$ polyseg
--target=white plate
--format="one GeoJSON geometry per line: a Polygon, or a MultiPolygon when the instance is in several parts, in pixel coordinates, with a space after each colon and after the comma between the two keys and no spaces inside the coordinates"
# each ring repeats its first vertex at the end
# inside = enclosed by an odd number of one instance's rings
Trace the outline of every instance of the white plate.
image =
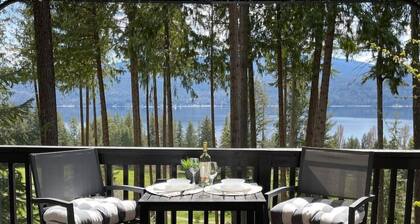
{"type": "Polygon", "coordinates": [[[238,184],[245,183],[245,179],[235,178],[226,178],[228,179],[223,179],[222,178],[221,183],[226,184],[238,184]]]}
{"type": "Polygon", "coordinates": [[[250,190],[250,185],[245,183],[240,183],[230,184],[220,183],[222,184],[218,184],[214,185],[214,188],[219,191],[230,192],[245,192],[250,190]]]}
{"type": "Polygon", "coordinates": [[[249,184],[244,184],[250,187],[249,188],[247,191],[237,191],[233,192],[220,190],[220,185],[222,184],[214,184],[216,185],[212,185],[205,188],[204,189],[205,192],[211,194],[225,196],[246,195],[256,194],[257,193],[262,191],[262,187],[257,185],[249,184]]]}
{"type": "Polygon", "coordinates": [[[196,186],[192,184],[172,185],[169,184],[165,182],[164,183],[160,183],[150,186],[154,191],[167,192],[173,192],[184,191],[192,189],[196,186]]]}
{"type": "Polygon", "coordinates": [[[157,195],[168,197],[173,197],[177,196],[195,194],[200,192],[204,189],[200,187],[199,186],[190,184],[186,187],[180,190],[169,189],[166,187],[167,183],[166,182],[164,183],[160,183],[149,186],[148,185],[145,189],[146,191],[152,194],[157,195]]]}

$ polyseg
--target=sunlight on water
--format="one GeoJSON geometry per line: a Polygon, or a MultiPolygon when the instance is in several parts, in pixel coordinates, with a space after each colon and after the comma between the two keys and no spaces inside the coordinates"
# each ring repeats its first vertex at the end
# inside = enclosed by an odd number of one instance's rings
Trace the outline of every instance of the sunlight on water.
{"type": "MultiPolygon", "coordinates": [[[[365,106],[334,106],[329,108],[330,119],[335,124],[331,131],[335,132],[337,125],[342,125],[344,128],[344,137],[354,137],[361,138],[363,134],[368,132],[372,127],[376,127],[377,123],[376,118],[376,108],[365,106]]],[[[210,107],[206,106],[195,106],[193,107],[175,107],[173,111],[174,115],[174,121],[176,122],[180,121],[185,129],[190,121],[197,127],[206,116],[210,117],[210,107]]],[[[384,114],[385,119],[384,128],[384,132],[387,136],[388,128],[394,120],[398,120],[401,125],[409,125],[411,133],[412,131],[412,109],[408,107],[384,107],[384,114]]],[[[229,107],[215,107],[216,135],[217,139],[219,139],[224,125],[225,119],[229,114],[229,107]]],[[[79,107],[59,107],[58,109],[64,120],[67,124],[72,117],[79,120],[79,107]]],[[[277,122],[277,107],[269,107],[266,112],[266,116],[269,123],[267,127],[267,134],[270,135],[275,131],[274,123],[277,122]]],[[[129,113],[131,113],[131,108],[127,107],[109,107],[108,112],[112,116],[118,115],[121,116],[125,116],[129,113]]],[[[144,119],[146,112],[145,108],[142,108],[141,115],[144,119]]],[[[143,124],[143,128],[145,128],[145,124],[143,124]]]]}

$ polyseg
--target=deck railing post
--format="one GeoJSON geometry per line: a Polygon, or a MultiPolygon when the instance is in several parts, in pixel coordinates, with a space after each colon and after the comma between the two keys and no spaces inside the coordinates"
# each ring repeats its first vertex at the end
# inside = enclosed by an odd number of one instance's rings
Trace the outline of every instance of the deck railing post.
{"type": "Polygon", "coordinates": [[[32,216],[33,213],[32,208],[32,178],[30,166],[29,162],[26,162],[25,165],[25,186],[26,202],[26,206],[27,218],[26,216],[27,222],[29,224],[33,223],[32,222],[33,217],[32,216]]]}
{"type": "Polygon", "coordinates": [[[262,187],[263,188],[263,192],[266,192],[270,190],[271,176],[271,164],[268,157],[264,154],[266,153],[261,153],[261,155],[259,155],[258,173],[258,182],[262,187]]]}
{"type": "Polygon", "coordinates": [[[8,171],[9,197],[9,213],[10,223],[13,224],[17,223],[16,210],[16,187],[15,174],[14,172],[15,166],[13,162],[9,162],[8,165],[8,171]]]}
{"type": "Polygon", "coordinates": [[[379,169],[375,169],[374,171],[373,178],[373,187],[372,185],[373,190],[373,194],[376,196],[372,204],[371,215],[371,224],[376,224],[377,222],[377,215],[378,201],[378,197],[377,197],[379,190],[379,179],[380,171],[379,169]]]}
{"type": "Polygon", "coordinates": [[[406,194],[405,211],[404,214],[404,224],[411,224],[412,206],[414,183],[414,173],[415,171],[413,169],[409,169],[407,172],[406,192],[406,194]]]}

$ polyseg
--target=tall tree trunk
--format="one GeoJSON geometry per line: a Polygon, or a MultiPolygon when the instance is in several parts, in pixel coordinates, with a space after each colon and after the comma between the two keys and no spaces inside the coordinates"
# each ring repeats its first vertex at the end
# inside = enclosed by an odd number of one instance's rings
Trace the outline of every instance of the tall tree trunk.
{"type": "Polygon", "coordinates": [[[214,63],[213,59],[214,49],[214,21],[214,6],[212,5],[210,20],[211,18],[210,38],[211,38],[210,47],[210,87],[211,107],[211,126],[212,140],[211,147],[215,148],[216,146],[215,125],[215,109],[214,94],[215,90],[214,83],[215,82],[214,77],[214,63]]]}
{"type": "Polygon", "coordinates": [[[89,91],[89,87],[87,87],[85,88],[86,94],[86,103],[85,101],[86,107],[86,120],[85,137],[85,145],[89,146],[90,142],[89,144],[90,134],[89,135],[90,129],[90,100],[89,91]]]}
{"type": "MultiPolygon", "coordinates": [[[[284,92],[285,77],[283,67],[282,47],[281,26],[281,10],[280,6],[276,6],[278,7],[276,11],[278,29],[276,46],[275,50],[276,52],[277,74],[277,83],[278,105],[278,115],[279,119],[278,126],[278,146],[281,148],[286,147],[286,121],[285,98],[285,90],[284,92]]],[[[287,170],[284,168],[280,168],[280,186],[286,186],[286,182],[287,170]]],[[[281,200],[285,200],[287,196],[285,192],[281,194],[281,200]]]]}
{"type": "MultiPolygon", "coordinates": [[[[128,41],[128,54],[130,62],[131,86],[132,103],[133,125],[133,142],[134,146],[141,146],[141,124],[140,107],[139,84],[138,58],[135,37],[136,39],[135,27],[133,24],[136,18],[135,17],[137,13],[136,5],[127,5],[126,12],[128,19],[129,24],[128,25],[129,40],[128,41]]],[[[140,186],[140,167],[135,165],[134,170],[134,186],[140,186]]],[[[138,194],[135,194],[135,200],[138,200],[138,194]]]]}
{"type": "Polygon", "coordinates": [[[322,30],[315,30],[314,32],[315,39],[315,43],[314,41],[315,47],[313,57],[312,67],[311,88],[309,107],[308,114],[308,118],[306,132],[306,137],[305,142],[307,146],[313,146],[314,142],[314,138],[315,118],[317,110],[318,103],[319,87],[319,80],[321,60],[322,50],[322,30]]]}
{"type": "MultiPolygon", "coordinates": [[[[419,78],[413,75],[412,79],[413,91],[413,129],[414,149],[420,149],[420,82],[419,78]]],[[[419,30],[419,10],[416,6],[411,6],[411,38],[418,40],[420,39],[419,30]]],[[[415,180],[414,201],[420,201],[420,170],[416,170],[415,180]]],[[[412,67],[417,68],[420,72],[419,55],[419,46],[413,46],[412,53],[412,67]]],[[[420,208],[415,206],[415,223],[420,223],[420,208]]]]}
{"type": "Polygon", "coordinates": [[[79,99],[80,117],[80,122],[81,132],[80,130],[81,144],[82,146],[85,145],[85,134],[84,129],[85,131],[84,124],[84,119],[83,102],[83,93],[81,85],[79,85],[79,99]]]}
{"type": "Polygon", "coordinates": [[[249,4],[240,4],[239,38],[240,59],[241,79],[240,92],[241,96],[240,101],[241,113],[239,114],[240,118],[240,128],[241,140],[240,138],[242,148],[249,148],[248,139],[248,117],[248,76],[247,74],[249,66],[249,38],[250,34],[249,23],[249,4]]]}
{"type": "Polygon", "coordinates": [[[248,69],[248,78],[249,102],[249,106],[250,126],[250,147],[253,148],[257,148],[256,133],[256,119],[255,98],[254,77],[254,73],[253,60],[251,57],[248,63],[249,68],[248,69]]]}
{"type": "Polygon", "coordinates": [[[40,112],[39,95],[38,83],[35,77],[33,81],[34,89],[34,94],[36,105],[38,120],[42,119],[41,118],[40,112]]]}
{"type": "Polygon", "coordinates": [[[165,18],[164,30],[165,34],[165,69],[164,73],[166,80],[166,85],[165,85],[167,97],[166,96],[167,104],[167,142],[166,142],[168,147],[173,147],[174,145],[173,134],[173,120],[172,101],[171,80],[171,71],[170,50],[170,37],[171,39],[170,32],[170,16],[169,7],[167,7],[167,14],[165,18]]]}
{"type": "Polygon", "coordinates": [[[241,97],[240,93],[241,83],[241,77],[239,52],[238,39],[239,35],[238,18],[238,4],[229,4],[229,41],[230,49],[229,47],[230,55],[230,80],[231,84],[230,93],[230,119],[231,147],[236,148],[241,147],[240,124],[240,101],[241,97]]]}
{"type": "Polygon", "coordinates": [[[138,65],[138,57],[136,49],[134,45],[135,37],[133,21],[135,20],[136,10],[134,10],[135,6],[131,5],[130,9],[125,10],[129,12],[127,12],[129,23],[128,27],[129,31],[128,51],[130,63],[131,83],[132,106],[133,122],[133,136],[134,146],[141,146],[141,122],[140,111],[139,88],[138,65]]]}
{"type": "MultiPolygon", "coordinates": [[[[376,70],[376,76],[377,96],[377,127],[378,143],[377,148],[379,149],[383,149],[384,145],[384,141],[383,126],[383,79],[380,68],[379,70],[376,70]]],[[[377,62],[376,64],[376,68],[378,68],[383,65],[382,64],[382,57],[381,50],[378,54],[377,62]]]]}
{"type": "Polygon", "coordinates": [[[384,142],[383,125],[383,82],[382,71],[381,69],[383,65],[383,58],[382,51],[378,51],[378,55],[376,65],[376,70],[375,70],[377,90],[377,126],[378,144],[377,148],[382,149],[383,149],[384,145],[383,140],[384,142]]]}
{"type": "Polygon", "coordinates": [[[168,76],[167,81],[167,105],[168,121],[168,128],[167,132],[168,138],[168,147],[173,147],[174,145],[174,139],[173,118],[172,99],[171,82],[171,78],[172,77],[168,76]]]}
{"type": "MultiPolygon", "coordinates": [[[[293,78],[292,76],[291,91],[291,95],[290,122],[289,146],[290,147],[295,148],[293,147],[297,147],[298,121],[299,117],[297,109],[298,105],[298,94],[297,81],[298,77],[295,74],[293,78]]],[[[296,62],[291,62],[294,63],[296,62]]]]}
{"type": "Polygon", "coordinates": [[[167,146],[167,101],[167,90],[166,86],[167,78],[164,74],[163,81],[163,107],[162,124],[162,146],[165,147],[167,146]]]}
{"type": "MultiPolygon", "coordinates": [[[[156,74],[153,74],[153,94],[154,112],[154,123],[155,139],[155,143],[158,148],[160,145],[159,126],[159,121],[158,102],[157,89],[158,89],[157,85],[156,74]]],[[[149,175],[149,182],[152,183],[153,183],[153,175],[149,175]]],[[[152,173],[152,167],[150,164],[149,168],[149,172],[152,173]]]]}
{"type": "Polygon", "coordinates": [[[330,78],[331,74],[333,46],[335,30],[335,21],[337,14],[337,7],[335,3],[331,3],[328,7],[327,30],[325,37],[324,57],[323,70],[320,95],[316,121],[316,128],[315,130],[316,136],[314,140],[316,146],[323,146],[325,138],[326,132],[327,111],[328,107],[328,99],[330,78]]]}
{"type": "MultiPolygon", "coordinates": [[[[102,137],[103,145],[105,146],[109,146],[109,133],[108,120],[107,109],[105,91],[103,76],[102,61],[101,62],[102,56],[100,42],[99,32],[99,28],[97,24],[96,23],[96,27],[94,27],[94,33],[95,53],[95,57],[98,82],[100,99],[101,109],[102,131],[102,137]]],[[[96,22],[96,5],[94,5],[93,12],[93,18],[96,22]]]]}
{"type": "Polygon", "coordinates": [[[34,20],[35,43],[37,63],[37,77],[39,84],[39,92],[40,118],[39,125],[40,123],[41,145],[58,145],[57,111],[56,102],[55,81],[54,66],[53,53],[52,34],[50,8],[50,0],[45,0],[43,1],[32,1],[34,20]]]}
{"type": "Polygon", "coordinates": [[[150,98],[149,85],[149,76],[147,73],[146,78],[146,118],[147,126],[146,124],[147,138],[147,146],[150,147],[151,145],[150,127],[150,113],[149,102],[150,98]]]}
{"type": "MultiPolygon", "coordinates": [[[[286,60],[283,70],[284,71],[283,76],[283,100],[284,122],[284,138],[285,146],[283,147],[287,147],[287,138],[288,140],[287,132],[288,110],[289,106],[288,108],[288,80],[289,82],[288,76],[288,72],[286,62],[287,64],[287,58],[286,60]]],[[[285,57],[286,59],[287,57],[287,56],[285,57]]]]}
{"type": "Polygon", "coordinates": [[[93,96],[93,103],[92,101],[93,107],[93,119],[94,119],[93,124],[94,128],[93,126],[94,143],[94,146],[97,146],[98,144],[97,124],[97,120],[96,103],[96,84],[95,77],[93,77],[93,92],[92,90],[93,96]]]}
{"type": "MultiPolygon", "coordinates": [[[[214,69],[214,63],[213,59],[214,51],[214,38],[215,40],[214,31],[214,5],[212,5],[211,11],[211,15],[210,17],[211,21],[210,36],[211,40],[210,45],[210,82],[211,112],[211,135],[212,140],[211,147],[216,148],[217,145],[215,131],[215,105],[214,94],[215,90],[214,69]]],[[[219,212],[215,210],[215,224],[219,224],[219,212]]]]}
{"type": "MultiPolygon", "coordinates": [[[[377,69],[383,67],[382,58],[382,51],[379,51],[377,60],[376,65],[376,73],[377,95],[377,130],[378,140],[377,149],[383,149],[384,147],[383,121],[383,79],[381,69],[377,69]]],[[[385,219],[384,206],[384,172],[382,169],[380,172],[379,181],[378,202],[378,223],[384,223],[385,219]]]]}
{"type": "Polygon", "coordinates": [[[153,74],[153,93],[154,111],[154,121],[155,139],[155,143],[158,148],[160,145],[159,128],[159,115],[158,110],[157,89],[157,85],[156,74],[153,74]]]}
{"type": "Polygon", "coordinates": [[[277,41],[277,46],[275,49],[276,53],[277,73],[277,82],[278,104],[278,114],[279,118],[278,131],[278,143],[279,147],[286,147],[286,122],[285,99],[285,95],[284,91],[285,77],[283,68],[282,45],[280,26],[280,17],[281,13],[279,5],[277,11],[278,26],[277,41]]]}

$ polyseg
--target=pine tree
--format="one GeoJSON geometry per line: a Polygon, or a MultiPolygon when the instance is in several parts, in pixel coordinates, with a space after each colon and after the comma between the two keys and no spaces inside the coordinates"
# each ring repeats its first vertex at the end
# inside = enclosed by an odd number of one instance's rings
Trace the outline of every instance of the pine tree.
{"type": "Polygon", "coordinates": [[[351,137],[350,138],[349,137],[345,143],[345,144],[344,148],[351,149],[359,149],[361,147],[359,139],[355,137],[351,137]]]}
{"type": "Polygon", "coordinates": [[[256,106],[256,128],[257,140],[258,144],[260,147],[264,147],[266,140],[266,129],[269,122],[266,117],[266,111],[268,104],[268,97],[266,92],[262,83],[258,81],[255,81],[255,98],[258,103],[256,106]]]}
{"type": "Polygon", "coordinates": [[[226,7],[223,5],[216,5],[212,4],[211,6],[205,5],[196,5],[195,11],[198,15],[194,17],[199,27],[200,32],[195,33],[197,37],[194,41],[203,52],[204,61],[200,58],[195,61],[196,65],[196,69],[198,74],[193,77],[197,83],[205,82],[209,82],[210,92],[210,116],[212,124],[213,141],[208,143],[210,147],[216,147],[215,126],[215,91],[219,88],[226,89],[226,80],[228,63],[225,59],[227,56],[227,48],[225,44],[226,38],[224,35],[226,28],[226,7]],[[206,30],[208,33],[203,32],[200,30],[206,30]]]}
{"type": "Polygon", "coordinates": [[[78,141],[80,138],[80,133],[78,129],[78,124],[77,119],[73,118],[71,118],[69,126],[69,131],[70,139],[70,145],[76,146],[79,145],[80,142],[78,141]]]}
{"type": "MultiPolygon", "coordinates": [[[[372,44],[376,45],[379,48],[372,51],[376,60],[375,64],[368,73],[364,81],[371,79],[376,81],[377,97],[377,149],[383,149],[385,145],[384,136],[383,92],[383,87],[384,81],[388,81],[390,89],[393,94],[398,94],[398,86],[403,82],[402,78],[406,73],[398,63],[391,58],[384,56],[383,48],[390,52],[399,52],[401,47],[400,39],[399,37],[405,30],[404,8],[401,4],[397,4],[393,7],[388,7],[382,4],[373,4],[369,8],[361,8],[356,12],[361,21],[358,27],[358,38],[360,42],[364,44],[366,48],[370,49],[372,44]]],[[[384,173],[381,169],[379,179],[379,188],[377,196],[378,210],[377,215],[378,223],[385,223],[385,212],[384,173]]]]}
{"type": "Polygon", "coordinates": [[[192,122],[189,122],[185,135],[185,147],[196,147],[198,144],[196,131],[192,122]]]}
{"type": "Polygon", "coordinates": [[[184,139],[183,134],[183,130],[182,123],[179,121],[176,128],[175,141],[175,145],[176,147],[180,147],[183,146],[183,141],[184,139]]]}
{"type": "Polygon", "coordinates": [[[136,4],[124,4],[124,10],[129,22],[127,28],[126,35],[128,39],[127,48],[126,54],[129,59],[130,63],[131,87],[132,102],[133,124],[133,134],[134,146],[141,146],[141,118],[140,111],[139,76],[138,61],[139,63],[138,54],[139,50],[138,48],[139,42],[136,38],[138,35],[138,30],[136,22],[137,18],[136,17],[139,12],[136,4]]]}
{"type": "Polygon", "coordinates": [[[334,3],[330,3],[328,6],[328,14],[326,18],[326,32],[324,40],[324,53],[322,70],[321,87],[319,95],[319,99],[316,114],[317,114],[314,127],[315,127],[314,135],[314,145],[319,146],[323,146],[324,144],[326,134],[327,112],[328,105],[329,87],[332,68],[332,58],[336,27],[336,19],[338,12],[338,6],[334,3]]]}
{"type": "Polygon", "coordinates": [[[212,129],[211,120],[207,117],[205,117],[201,124],[200,129],[199,141],[197,146],[200,147],[202,146],[203,142],[208,142],[208,143],[212,141],[212,129]]]}
{"type": "Polygon", "coordinates": [[[230,124],[229,119],[227,116],[224,123],[224,125],[222,133],[220,140],[220,148],[230,148],[231,143],[230,140],[231,139],[230,134],[230,124]]]}

